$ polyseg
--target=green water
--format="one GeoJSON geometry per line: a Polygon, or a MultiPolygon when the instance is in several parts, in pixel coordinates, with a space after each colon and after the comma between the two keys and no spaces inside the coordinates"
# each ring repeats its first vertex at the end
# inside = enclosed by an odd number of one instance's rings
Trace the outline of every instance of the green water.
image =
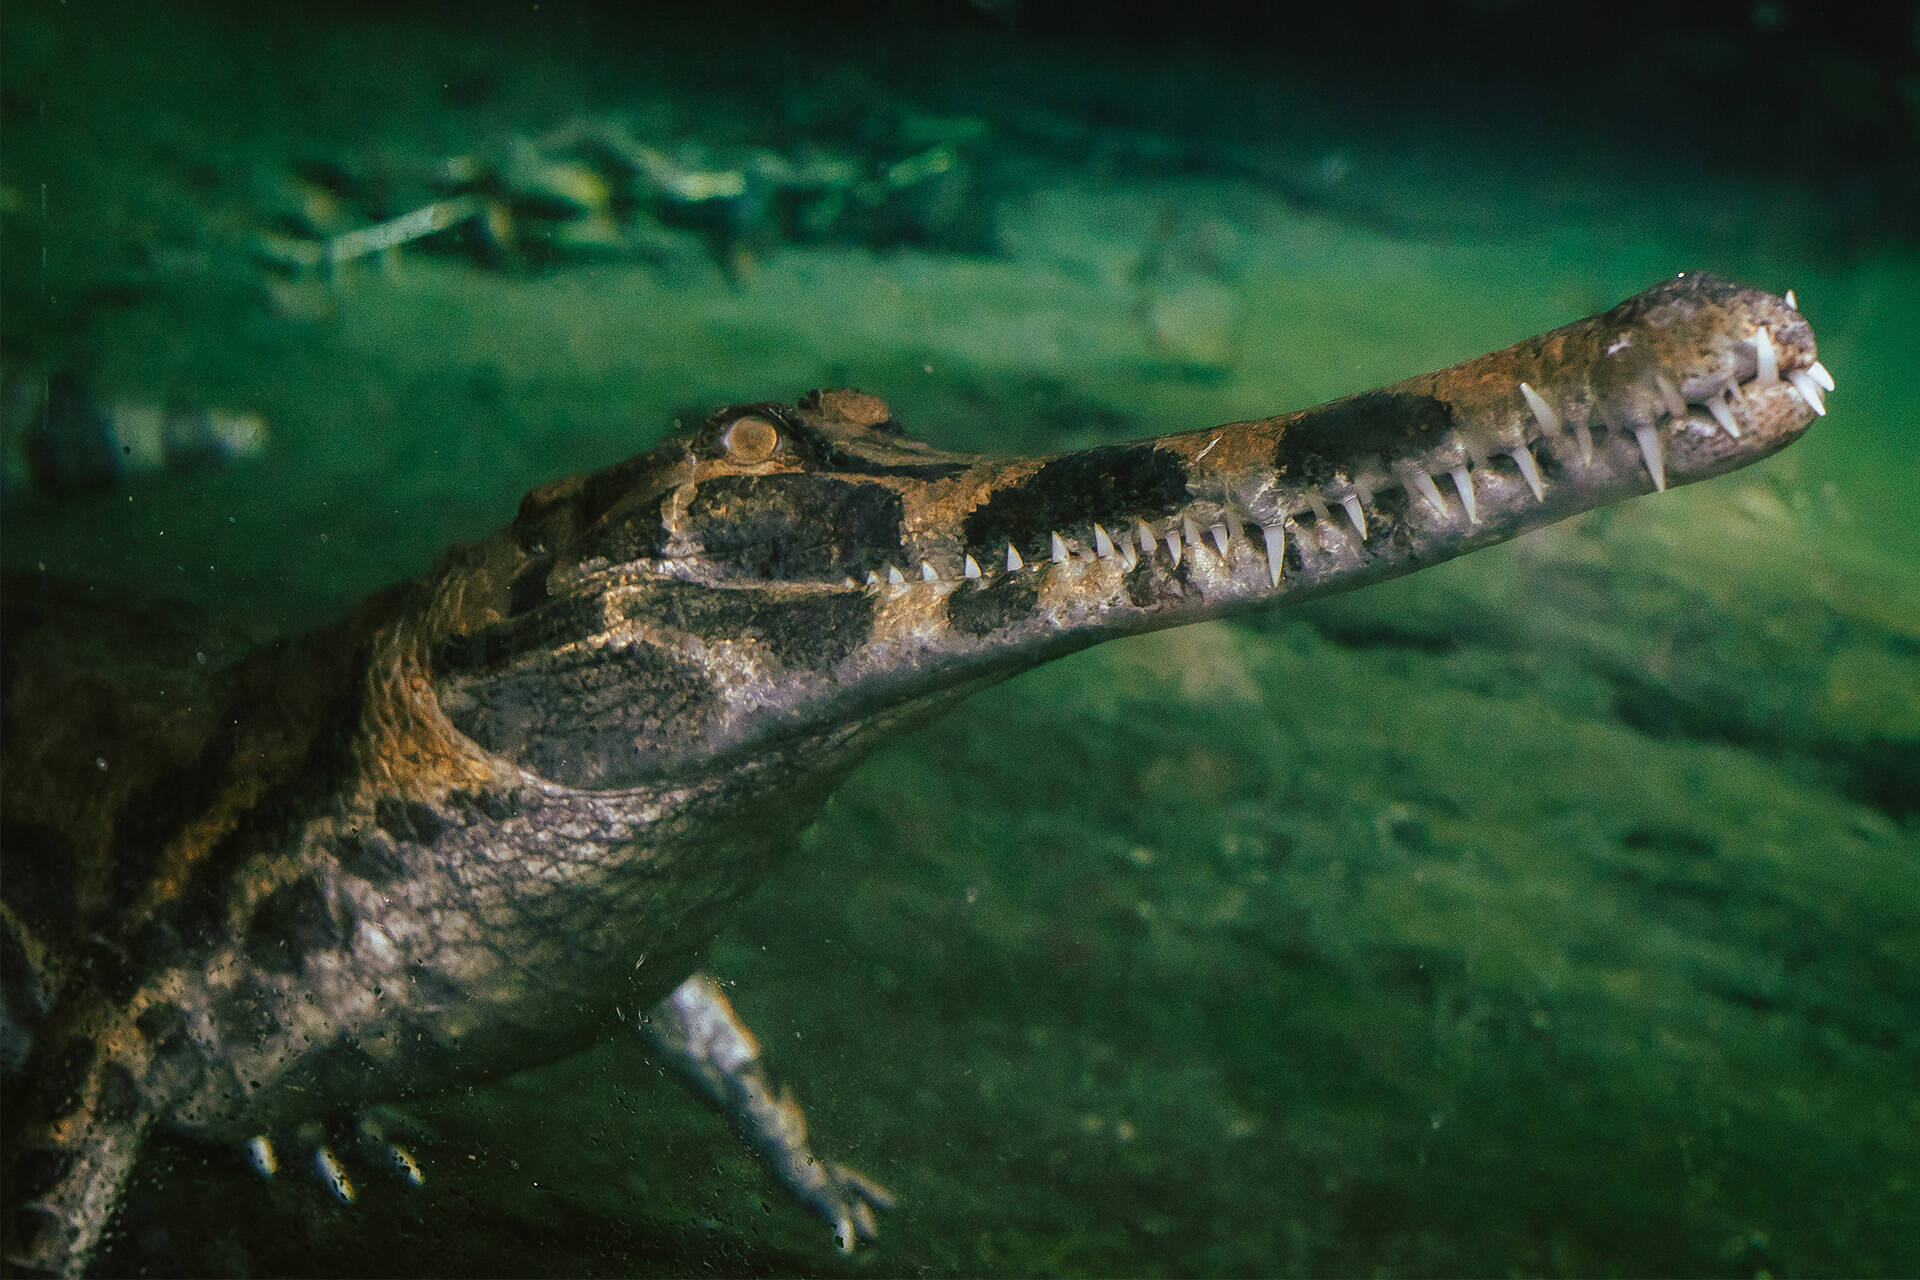
{"type": "Polygon", "coordinates": [[[274,17],[10,4],[4,12],[4,331],[9,356],[84,368],[96,395],[255,409],[272,432],[261,457],[212,473],[139,475],[100,495],[12,498],[3,513],[5,566],[167,590],[278,631],[311,625],[505,519],[529,485],[628,456],[690,411],[850,382],[884,395],[913,433],[941,445],[1013,452],[1066,447],[1292,409],[1467,357],[1603,307],[1675,270],[1705,268],[1798,296],[1838,382],[1827,421],[1777,460],[1317,607],[1105,646],[985,694],[861,768],[713,957],[828,1150],[900,1193],[879,1245],[843,1260],[698,1107],[620,1044],[469,1096],[424,1100],[426,1188],[375,1187],[351,1210],[292,1178],[260,1185],[233,1154],[162,1143],[142,1170],[111,1265],[193,1273],[1474,1274],[1903,1274],[1920,1254],[1920,517],[1911,395],[1920,258],[1910,235],[1860,212],[1860,190],[1784,144],[1701,157],[1643,135],[1563,85],[1538,112],[1515,109],[1523,85],[1461,81],[1457,102],[1370,90],[1344,65],[1220,40],[1086,43],[951,13],[922,33],[890,9],[870,29],[779,20],[600,27],[580,12],[274,17]],[[850,94],[892,117],[973,118],[994,251],[760,242],[737,258],[488,264],[422,249],[321,280],[282,280],[232,252],[301,161],[442,158],[612,112],[719,139],[765,137],[850,94]]]}

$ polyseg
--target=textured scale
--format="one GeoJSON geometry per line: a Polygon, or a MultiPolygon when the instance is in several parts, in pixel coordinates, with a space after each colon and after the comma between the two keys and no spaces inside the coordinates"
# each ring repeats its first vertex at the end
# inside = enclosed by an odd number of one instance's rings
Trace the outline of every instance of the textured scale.
{"type": "MultiPolygon", "coordinates": [[[[879,1185],[810,1151],[798,1106],[765,1078],[756,1044],[697,965],[738,899],[764,877],[839,778],[877,744],[989,683],[1100,640],[1342,589],[1412,570],[1591,507],[1742,466],[1786,444],[1815,418],[1831,385],[1805,321],[1780,298],[1688,274],[1592,317],[1464,364],[1299,413],[1045,457],[984,459],[910,441],[878,398],[848,390],[730,408],[632,459],[530,492],[511,524],[319,632],[248,648],[181,614],[136,615],[102,593],[9,583],[5,656],[4,1050],[10,1259],[43,1272],[81,1271],[107,1228],[144,1136],[158,1125],[243,1146],[264,1173],[281,1165],[272,1136],[415,1091],[516,1070],[584,1048],[626,1008],[652,1006],[645,1049],[676,1069],[849,1248],[892,1201],[879,1185]]],[[[322,1143],[309,1154],[344,1197],[343,1154],[322,1143]]],[[[421,1176],[403,1147],[389,1143],[388,1162],[421,1176]]]]}

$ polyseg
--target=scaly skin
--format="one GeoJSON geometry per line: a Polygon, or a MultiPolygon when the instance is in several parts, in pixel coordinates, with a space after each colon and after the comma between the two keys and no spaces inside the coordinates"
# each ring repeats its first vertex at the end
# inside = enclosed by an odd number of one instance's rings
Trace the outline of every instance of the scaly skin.
{"type": "Polygon", "coordinates": [[[880,400],[852,390],[730,409],[620,465],[533,491],[510,526],[325,630],[222,662],[199,632],[113,625],[79,596],[28,609],[9,595],[5,743],[7,1049],[22,1085],[9,1107],[15,1261],[48,1272],[82,1270],[106,1227],[143,1136],[154,1124],[240,1143],[374,1101],[522,1068],[581,1049],[623,1008],[656,1006],[652,1043],[842,1238],[870,1234],[886,1192],[808,1150],[798,1107],[767,1083],[750,1036],[694,967],[738,898],[762,878],[836,781],[875,745],[980,687],[1096,641],[1322,594],[1416,569],[1592,507],[1740,467],[1786,445],[1813,420],[1826,378],[1806,322],[1781,299],[1692,274],[1508,350],[1310,411],[1044,458],[994,459],[940,452],[906,439],[880,400]]]}

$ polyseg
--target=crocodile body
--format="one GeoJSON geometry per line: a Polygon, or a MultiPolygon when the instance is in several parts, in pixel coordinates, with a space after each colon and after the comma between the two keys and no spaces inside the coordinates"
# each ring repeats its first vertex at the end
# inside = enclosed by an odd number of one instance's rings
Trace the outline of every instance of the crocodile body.
{"type": "Polygon", "coordinates": [[[852,1171],[812,1157],[797,1106],[766,1083],[750,1038],[696,967],[736,901],[766,875],[840,777],[877,745],[985,685],[1106,638],[1264,607],[1406,572],[1594,506],[1727,470],[1783,447],[1812,421],[1830,384],[1805,320],[1785,301],[1703,275],[1681,276],[1595,316],[1479,359],[1301,413],[1041,458],[981,458],[914,443],[875,397],[848,390],[728,409],[624,463],[534,490],[510,525],[317,633],[228,653],[200,626],[112,615],[83,592],[9,592],[5,657],[5,965],[10,1257],[40,1271],[78,1272],[99,1243],[144,1136],[155,1126],[242,1143],[385,1099],[516,1070],[583,1049],[630,1008],[654,1006],[650,1040],[850,1245],[887,1197],[852,1171]]]}

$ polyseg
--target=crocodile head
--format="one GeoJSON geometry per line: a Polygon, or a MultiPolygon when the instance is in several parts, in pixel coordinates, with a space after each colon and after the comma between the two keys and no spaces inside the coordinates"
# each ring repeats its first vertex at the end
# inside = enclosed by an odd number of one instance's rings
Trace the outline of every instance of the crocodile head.
{"type": "Polygon", "coordinates": [[[812,394],[796,406],[740,404],[622,464],[530,493],[506,541],[515,549],[482,592],[466,576],[456,625],[434,655],[436,691],[450,720],[481,745],[563,785],[618,788],[781,747],[836,755],[832,745],[1095,641],[1340,590],[1430,564],[1589,508],[1723,472],[1777,451],[1812,423],[1831,384],[1806,321],[1787,301],[1706,275],[1687,273],[1594,316],[1472,361],[1304,412],[1048,456],[1000,458],[942,452],[909,439],[881,400],[850,389],[812,394]]]}

